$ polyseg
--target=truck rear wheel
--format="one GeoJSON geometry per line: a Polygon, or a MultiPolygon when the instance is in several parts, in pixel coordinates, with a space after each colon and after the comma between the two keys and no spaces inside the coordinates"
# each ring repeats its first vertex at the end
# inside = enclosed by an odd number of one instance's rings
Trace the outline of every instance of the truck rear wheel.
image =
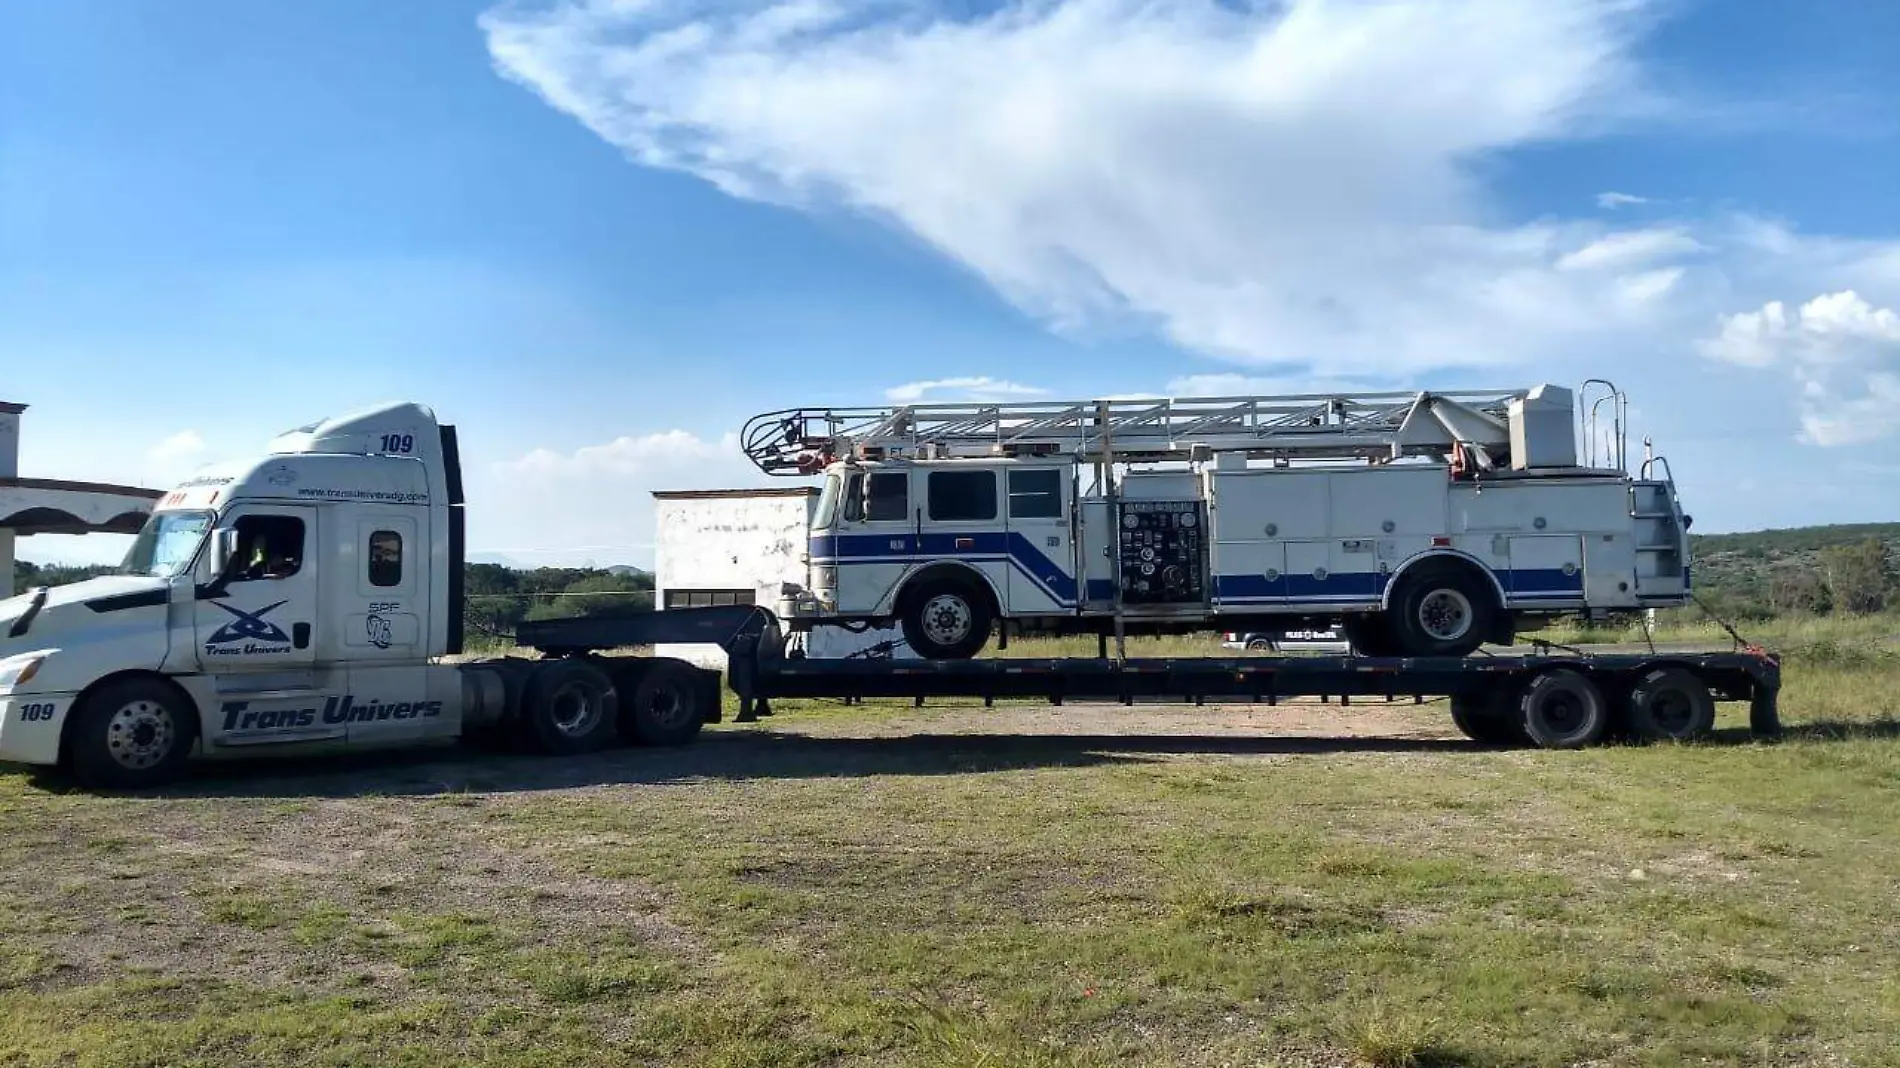
{"type": "Polygon", "coordinates": [[[1518,705],[1524,730],[1532,740],[1542,747],[1564,749],[1579,748],[1593,744],[1602,738],[1609,724],[1609,712],[1601,689],[1585,674],[1568,668],[1555,668],[1538,675],[1525,690],[1518,705]]]}
{"type": "Polygon", "coordinates": [[[544,751],[557,754],[576,754],[600,750],[613,739],[617,720],[616,693],[606,673],[582,660],[553,660],[536,664],[525,684],[521,709],[522,723],[531,741],[544,751]]]}
{"type": "Polygon", "coordinates": [[[1404,575],[1391,596],[1388,612],[1389,627],[1394,639],[1398,656],[1466,656],[1480,647],[1496,627],[1498,607],[1490,586],[1469,566],[1458,563],[1422,563],[1404,575]]]}
{"type": "Polygon", "coordinates": [[[988,600],[972,581],[952,578],[927,579],[906,593],[900,621],[906,641],[918,655],[927,659],[957,660],[971,658],[987,644],[994,622],[988,600]]]}
{"type": "Polygon", "coordinates": [[[1658,668],[1645,674],[1631,691],[1628,704],[1628,720],[1631,733],[1641,740],[1663,740],[1686,741],[1705,734],[1713,728],[1715,715],[1714,700],[1707,687],[1692,673],[1681,668],[1658,668]]]}
{"type": "Polygon", "coordinates": [[[678,745],[689,741],[698,734],[706,719],[707,710],[701,707],[702,688],[694,668],[684,663],[661,660],[647,666],[634,686],[629,705],[622,710],[618,731],[626,740],[645,745],[678,745]]]}
{"type": "Polygon", "coordinates": [[[71,728],[69,757],[74,775],[84,786],[111,789],[153,788],[175,780],[182,773],[198,731],[196,712],[187,699],[173,687],[155,679],[134,679],[109,684],[89,695],[75,711],[76,719],[71,728]]]}

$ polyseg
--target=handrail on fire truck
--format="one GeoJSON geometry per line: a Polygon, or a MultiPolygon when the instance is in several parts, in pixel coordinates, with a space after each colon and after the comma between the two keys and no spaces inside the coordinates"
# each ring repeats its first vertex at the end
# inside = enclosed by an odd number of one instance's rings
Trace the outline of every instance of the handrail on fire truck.
{"type": "Polygon", "coordinates": [[[1409,456],[1443,457],[1461,452],[1479,469],[1510,466],[1511,438],[1507,415],[1512,402],[1525,400],[1529,390],[1506,391],[1397,392],[1062,401],[974,402],[787,409],[755,415],[742,428],[742,449],[763,472],[776,475],[810,474],[837,460],[1069,455],[1081,462],[1098,462],[1108,441],[1118,462],[1188,460],[1202,453],[1242,451],[1253,458],[1393,460],[1409,456]]]}

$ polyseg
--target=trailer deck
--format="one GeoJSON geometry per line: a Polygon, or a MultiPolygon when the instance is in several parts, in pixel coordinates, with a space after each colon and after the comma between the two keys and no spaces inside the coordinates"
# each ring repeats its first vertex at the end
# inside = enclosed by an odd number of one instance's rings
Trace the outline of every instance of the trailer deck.
{"type": "MultiPolygon", "coordinates": [[[[727,654],[726,684],[740,700],[740,722],[770,712],[770,701],[783,698],[962,698],[1067,701],[1244,701],[1266,704],[1293,698],[1412,700],[1449,697],[1461,729],[1507,739],[1521,715],[1553,717],[1559,727],[1599,702],[1608,725],[1641,717],[1653,733],[1694,737],[1713,723],[1713,701],[1748,701],[1750,730],[1760,738],[1779,735],[1780,660],[1757,648],[1724,651],[1595,652],[1554,648],[1544,653],[1428,658],[1281,655],[1149,658],[984,658],[964,660],[816,659],[786,657],[777,618],[763,608],[740,606],[662,611],[624,619],[561,619],[522,623],[516,643],[555,656],[591,655],[606,650],[665,643],[716,644],[727,654]]],[[[1607,729],[1584,724],[1575,730],[1529,730],[1532,741],[1561,747],[1571,738],[1598,739],[1607,729]]]]}

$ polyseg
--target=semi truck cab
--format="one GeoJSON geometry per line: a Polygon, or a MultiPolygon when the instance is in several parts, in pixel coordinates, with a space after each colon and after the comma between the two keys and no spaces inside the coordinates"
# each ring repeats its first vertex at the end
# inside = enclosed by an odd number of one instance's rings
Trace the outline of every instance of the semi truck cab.
{"type": "Polygon", "coordinates": [[[455,432],[421,404],[394,404],[302,426],[277,436],[262,457],[207,468],[161,497],[116,574],[53,589],[42,588],[0,603],[0,760],[46,765],[70,760],[84,776],[118,785],[162,778],[190,751],[211,757],[264,748],[386,745],[457,737],[475,721],[498,719],[524,688],[505,668],[441,664],[437,658],[462,651],[463,506],[455,432]]]}

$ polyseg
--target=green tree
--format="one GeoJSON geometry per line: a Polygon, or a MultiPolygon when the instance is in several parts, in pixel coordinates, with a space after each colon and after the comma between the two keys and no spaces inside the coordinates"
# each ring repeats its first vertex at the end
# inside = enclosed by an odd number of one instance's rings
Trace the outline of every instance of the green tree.
{"type": "Polygon", "coordinates": [[[1823,614],[1831,609],[1830,589],[1822,576],[1813,569],[1804,567],[1785,567],[1776,570],[1770,578],[1768,598],[1771,607],[1777,613],[1823,614]]]}
{"type": "Polygon", "coordinates": [[[1879,612],[1885,608],[1894,587],[1894,571],[1884,542],[1875,538],[1866,538],[1851,544],[1824,547],[1819,554],[1821,575],[1833,604],[1837,609],[1858,614],[1879,612]]]}

